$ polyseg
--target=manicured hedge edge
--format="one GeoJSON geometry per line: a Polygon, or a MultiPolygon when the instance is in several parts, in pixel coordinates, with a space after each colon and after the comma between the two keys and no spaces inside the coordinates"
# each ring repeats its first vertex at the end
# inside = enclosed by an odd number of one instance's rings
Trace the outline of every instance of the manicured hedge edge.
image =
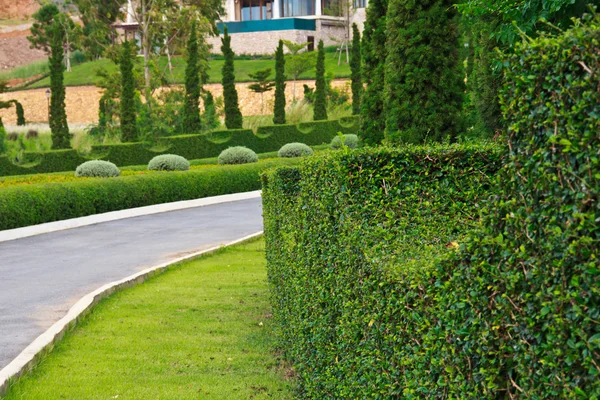
{"type": "Polygon", "coordinates": [[[262,175],[267,260],[273,310],[279,343],[300,376],[301,398],[382,398],[443,398],[446,371],[455,363],[451,358],[453,345],[438,337],[453,321],[441,318],[439,309],[448,305],[434,302],[440,290],[452,290],[432,284],[441,273],[435,270],[439,260],[447,256],[464,237],[478,226],[479,211],[488,196],[492,178],[501,167],[502,151],[496,146],[411,147],[400,149],[371,149],[334,154],[305,161],[300,167],[275,169],[262,175]]]}
{"type": "Polygon", "coordinates": [[[10,187],[0,190],[0,230],[9,229],[101,213],[157,204],[234,193],[250,191],[260,189],[259,174],[266,169],[277,166],[294,164],[297,160],[267,160],[252,164],[237,166],[218,166],[180,172],[159,172],[146,175],[127,176],[114,178],[87,179],[80,182],[57,183],[10,187]]]}
{"type": "Polygon", "coordinates": [[[218,131],[207,134],[164,137],[156,148],[151,148],[143,143],[127,143],[111,145],[94,146],[89,157],[82,156],[75,150],[66,150],[42,152],[26,152],[24,157],[31,162],[29,166],[14,165],[6,156],[0,157],[0,176],[72,171],[80,164],[91,159],[101,159],[109,161],[120,167],[125,166],[147,164],[154,156],[162,154],[177,154],[189,160],[217,157],[225,148],[236,146],[246,146],[257,153],[276,152],[284,145],[293,142],[302,142],[309,145],[319,145],[328,143],[340,132],[347,134],[357,133],[358,127],[358,117],[349,117],[338,121],[319,121],[294,125],[278,125],[258,128],[256,135],[250,130],[236,130],[218,131]]]}

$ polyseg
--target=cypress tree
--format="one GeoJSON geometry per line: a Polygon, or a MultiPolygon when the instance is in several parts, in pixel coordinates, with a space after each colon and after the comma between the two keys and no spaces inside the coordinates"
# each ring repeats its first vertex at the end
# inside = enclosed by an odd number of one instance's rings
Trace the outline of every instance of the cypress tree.
{"type": "Polygon", "coordinates": [[[324,63],[325,59],[324,45],[322,40],[320,40],[318,46],[318,50],[316,68],[316,78],[314,98],[314,120],[327,120],[327,102],[326,95],[327,85],[325,79],[325,67],[324,63]]]}
{"type": "Polygon", "coordinates": [[[132,58],[133,56],[133,48],[131,42],[125,41],[122,46],[120,57],[121,87],[120,110],[120,116],[121,138],[123,142],[131,142],[137,139],[138,134],[136,122],[135,95],[135,87],[132,58]]]}
{"type": "Polygon", "coordinates": [[[459,56],[458,34],[455,19],[456,12],[453,0],[425,0],[418,3],[401,0],[390,0],[387,21],[387,57],[385,73],[386,139],[391,143],[422,143],[430,140],[439,141],[455,137],[460,126],[460,118],[463,96],[463,87],[459,56]]]}
{"type": "Polygon", "coordinates": [[[281,39],[275,54],[275,90],[274,113],[274,118],[273,120],[274,124],[285,124],[286,122],[285,108],[286,104],[285,93],[286,81],[285,70],[285,61],[283,47],[283,42],[281,39]]]}
{"type": "Polygon", "coordinates": [[[225,25],[221,49],[224,56],[224,64],[222,68],[222,81],[224,102],[225,124],[228,129],[241,129],[243,124],[243,120],[238,103],[238,96],[235,84],[234,59],[234,53],[231,48],[231,38],[228,34],[227,28],[225,25]]]}
{"type": "Polygon", "coordinates": [[[100,98],[99,103],[99,112],[98,116],[99,118],[98,127],[101,132],[105,132],[107,125],[108,121],[107,120],[106,110],[107,106],[107,99],[106,95],[104,95],[100,98]]]}
{"type": "Polygon", "coordinates": [[[350,62],[351,74],[352,104],[352,114],[356,115],[360,114],[360,107],[363,88],[361,72],[361,48],[360,33],[355,22],[352,26],[353,33],[352,42],[352,50],[350,62]]]}
{"type": "Polygon", "coordinates": [[[52,149],[65,149],[70,148],[70,137],[65,108],[64,66],[63,34],[63,30],[58,22],[54,22],[51,31],[52,38],[51,49],[51,53],[49,61],[50,77],[50,88],[51,92],[49,126],[50,125],[52,140],[52,149]]]}
{"type": "Polygon", "coordinates": [[[219,121],[217,119],[214,98],[210,91],[206,91],[204,98],[204,108],[203,121],[205,125],[205,130],[210,130],[215,128],[219,125],[219,121]]]}
{"type": "Polygon", "coordinates": [[[198,45],[196,27],[196,22],[194,21],[191,28],[191,33],[187,45],[187,50],[188,58],[185,73],[185,100],[183,114],[183,129],[185,133],[192,133],[199,132],[201,128],[199,105],[199,100],[201,91],[200,84],[200,80],[198,60],[198,45]]]}
{"type": "Polygon", "coordinates": [[[370,0],[367,8],[361,48],[362,66],[362,76],[366,87],[361,98],[361,140],[367,145],[375,146],[380,144],[383,140],[385,127],[384,104],[383,96],[386,55],[386,19],[388,0],[370,0]]]}
{"type": "Polygon", "coordinates": [[[16,100],[13,100],[14,106],[15,104],[17,119],[17,126],[22,126],[26,125],[26,122],[24,114],[24,109],[21,103],[16,100]]]}

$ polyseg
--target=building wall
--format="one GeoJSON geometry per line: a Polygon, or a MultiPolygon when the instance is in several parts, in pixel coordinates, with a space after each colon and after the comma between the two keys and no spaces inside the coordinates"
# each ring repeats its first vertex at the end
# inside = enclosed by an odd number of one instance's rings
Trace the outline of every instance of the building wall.
{"type": "MultiPolygon", "coordinates": [[[[317,31],[297,30],[266,31],[262,32],[235,33],[230,34],[232,50],[237,54],[270,54],[274,53],[278,45],[279,40],[289,40],[298,43],[302,43],[307,42],[309,36],[315,37],[315,43],[322,39],[324,42],[325,46],[338,45],[344,37],[344,31],[343,27],[336,26],[320,25],[320,21],[317,21],[317,31]]],[[[207,41],[212,47],[211,53],[220,53],[221,41],[222,34],[220,37],[208,37],[207,41]]]]}

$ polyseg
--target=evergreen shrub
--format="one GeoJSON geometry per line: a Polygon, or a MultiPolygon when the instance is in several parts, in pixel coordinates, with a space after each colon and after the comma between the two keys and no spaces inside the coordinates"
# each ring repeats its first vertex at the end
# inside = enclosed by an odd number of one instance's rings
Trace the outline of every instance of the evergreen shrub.
{"type": "Polygon", "coordinates": [[[351,149],[355,149],[359,147],[359,139],[357,135],[351,134],[347,134],[345,135],[339,135],[333,138],[330,144],[330,148],[334,150],[340,149],[344,147],[347,147],[351,149]],[[343,143],[341,142],[343,138],[343,143]]]}
{"type": "Polygon", "coordinates": [[[300,168],[277,169],[262,176],[268,268],[277,334],[287,357],[294,362],[304,398],[390,398],[515,399],[600,399],[598,356],[600,349],[600,245],[600,175],[599,171],[600,59],[600,20],[597,16],[553,37],[543,35],[518,44],[507,60],[506,83],[502,96],[503,114],[509,125],[508,149],[499,150],[492,146],[411,147],[340,153],[305,161],[300,168]]]}
{"type": "Polygon", "coordinates": [[[92,160],[84,163],[78,166],[75,172],[75,176],[80,177],[116,177],[120,175],[120,171],[118,167],[114,164],[110,162],[101,160],[92,160]]]}
{"type": "Polygon", "coordinates": [[[190,169],[190,162],[183,157],[177,155],[171,154],[165,154],[154,157],[148,164],[148,170],[169,171],[185,171],[190,169]]]}
{"type": "Polygon", "coordinates": [[[301,143],[288,143],[281,148],[278,153],[278,157],[283,158],[289,158],[309,156],[313,154],[313,150],[305,144],[301,143]]]}
{"type": "Polygon", "coordinates": [[[242,146],[237,146],[233,147],[230,147],[223,151],[221,153],[218,158],[218,164],[242,164],[253,163],[258,162],[258,157],[256,153],[250,149],[242,146]]]}

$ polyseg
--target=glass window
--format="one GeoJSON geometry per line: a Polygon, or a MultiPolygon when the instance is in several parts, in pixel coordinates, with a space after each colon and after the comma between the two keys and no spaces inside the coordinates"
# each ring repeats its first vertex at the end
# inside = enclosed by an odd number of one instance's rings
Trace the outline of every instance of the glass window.
{"type": "Polygon", "coordinates": [[[245,21],[255,20],[272,19],[271,10],[272,1],[262,0],[241,0],[241,20],[245,21]]]}
{"type": "MultiPolygon", "coordinates": [[[[283,17],[290,17],[301,16],[314,15],[314,0],[282,0],[282,6],[281,8],[283,17]]],[[[321,1],[317,0],[315,1],[321,1]]]]}
{"type": "Polygon", "coordinates": [[[366,0],[354,0],[354,8],[365,8],[366,6],[366,0]]]}

